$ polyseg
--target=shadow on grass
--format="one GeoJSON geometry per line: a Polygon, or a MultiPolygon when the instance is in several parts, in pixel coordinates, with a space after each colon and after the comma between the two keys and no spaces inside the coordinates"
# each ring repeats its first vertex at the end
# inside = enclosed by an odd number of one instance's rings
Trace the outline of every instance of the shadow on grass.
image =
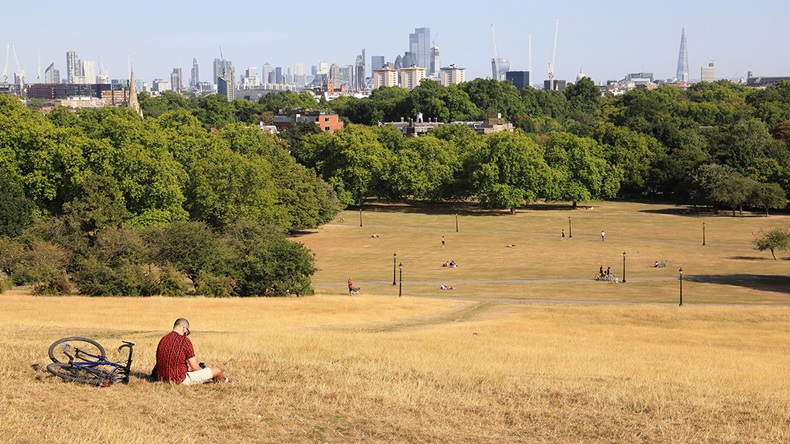
{"type": "MultiPolygon", "coordinates": [[[[363,216],[365,212],[422,214],[429,215],[451,215],[456,214],[464,216],[509,216],[513,214],[507,209],[489,209],[476,202],[433,202],[419,201],[391,202],[377,201],[367,201],[363,206],[363,216]]],[[[527,211],[554,211],[575,210],[570,203],[536,203],[525,206],[521,206],[516,209],[516,213],[527,211]]],[[[592,208],[595,204],[590,205],[578,205],[576,209],[583,210],[592,208]]],[[[359,211],[359,206],[349,206],[346,211],[359,211]]],[[[347,218],[346,223],[352,220],[347,218]]]]}
{"type": "Polygon", "coordinates": [[[684,277],[684,280],[699,282],[710,283],[743,287],[763,291],[768,291],[784,293],[790,293],[790,276],[771,275],[735,274],[733,275],[697,275],[684,277]]]}
{"type": "Polygon", "coordinates": [[[736,260],[758,261],[774,260],[770,257],[763,257],[741,256],[732,256],[727,259],[736,260]]]}

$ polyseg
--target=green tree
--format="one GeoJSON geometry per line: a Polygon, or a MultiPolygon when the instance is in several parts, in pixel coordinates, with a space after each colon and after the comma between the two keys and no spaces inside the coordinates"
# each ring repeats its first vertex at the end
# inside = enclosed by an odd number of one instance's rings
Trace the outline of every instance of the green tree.
{"type": "Polygon", "coordinates": [[[529,203],[537,200],[538,195],[546,189],[551,178],[550,170],[543,157],[540,149],[534,141],[522,133],[501,132],[487,137],[487,144],[473,155],[471,173],[473,188],[483,205],[489,208],[508,208],[513,214],[516,208],[525,202],[529,203]]]}
{"type": "Polygon", "coordinates": [[[579,112],[592,115],[601,107],[601,91],[589,77],[585,77],[573,84],[569,84],[564,91],[564,94],[568,103],[569,109],[579,112]]]}
{"type": "Polygon", "coordinates": [[[214,272],[225,259],[222,254],[217,237],[205,223],[199,222],[186,222],[179,221],[163,226],[150,228],[145,231],[143,235],[155,263],[159,265],[172,265],[179,271],[185,274],[194,284],[202,272],[214,272]]]}
{"type": "Polygon", "coordinates": [[[778,184],[772,183],[758,183],[753,186],[748,200],[750,205],[759,208],[764,209],[767,217],[769,214],[769,209],[784,209],[787,204],[787,197],[785,192],[778,184]]]}
{"type": "Polygon", "coordinates": [[[580,202],[598,199],[613,197],[617,194],[622,176],[622,171],[608,163],[604,157],[603,147],[591,138],[583,138],[567,133],[555,133],[549,135],[545,149],[545,159],[552,171],[552,180],[547,181],[548,185],[546,193],[547,198],[557,201],[571,201],[574,207],[580,202]]]}
{"type": "Polygon", "coordinates": [[[0,163],[0,189],[4,190],[2,199],[0,199],[0,236],[4,236],[15,237],[20,235],[25,228],[31,225],[33,212],[35,208],[34,202],[25,195],[24,190],[18,177],[14,177],[10,170],[4,167],[0,163]]]}
{"type": "Polygon", "coordinates": [[[783,251],[790,248],[790,233],[789,229],[776,227],[766,231],[762,231],[754,238],[752,242],[757,250],[762,251],[769,250],[771,253],[774,260],[777,260],[775,253],[776,250],[783,251]]]}

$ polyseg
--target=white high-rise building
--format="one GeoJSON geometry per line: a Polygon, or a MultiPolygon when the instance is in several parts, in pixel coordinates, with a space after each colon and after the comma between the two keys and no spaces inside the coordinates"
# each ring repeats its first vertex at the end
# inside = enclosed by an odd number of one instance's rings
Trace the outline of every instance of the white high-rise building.
{"type": "Polygon", "coordinates": [[[398,86],[398,70],[393,68],[387,67],[382,68],[373,70],[373,84],[374,89],[376,89],[383,86],[387,87],[391,87],[398,86]]]}
{"type": "Polygon", "coordinates": [[[453,64],[448,67],[441,68],[440,81],[443,86],[448,86],[453,84],[457,84],[465,82],[465,68],[458,68],[453,64]]]}
{"type": "Polygon", "coordinates": [[[92,60],[86,60],[82,62],[83,64],[82,70],[83,70],[84,83],[89,84],[95,84],[98,72],[97,62],[92,60]]]}
{"type": "Polygon", "coordinates": [[[407,89],[412,90],[418,86],[419,86],[421,80],[425,78],[426,74],[427,68],[421,67],[410,67],[406,68],[400,68],[400,86],[407,89]]]}
{"type": "Polygon", "coordinates": [[[262,69],[261,82],[265,84],[268,83],[274,83],[274,79],[272,78],[274,71],[271,65],[267,62],[263,65],[262,69]]]}
{"type": "Polygon", "coordinates": [[[70,51],[66,53],[67,61],[67,83],[76,83],[75,78],[82,75],[82,65],[80,61],[76,51],[70,51]]]}
{"type": "Polygon", "coordinates": [[[701,82],[715,82],[715,61],[710,61],[708,65],[701,67],[701,82]]]}

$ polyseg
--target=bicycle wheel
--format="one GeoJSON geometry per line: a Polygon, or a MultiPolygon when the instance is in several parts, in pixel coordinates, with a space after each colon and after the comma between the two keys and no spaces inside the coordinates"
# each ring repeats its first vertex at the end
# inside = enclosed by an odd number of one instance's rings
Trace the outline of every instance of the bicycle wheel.
{"type": "Polygon", "coordinates": [[[90,339],[79,337],[70,337],[57,340],[49,347],[48,353],[51,360],[55,363],[70,363],[69,355],[75,360],[80,362],[106,360],[106,354],[104,348],[98,343],[90,339]]]}
{"type": "Polygon", "coordinates": [[[92,371],[86,368],[71,365],[67,363],[55,362],[47,366],[47,370],[54,375],[68,381],[83,383],[97,386],[108,385],[109,383],[109,378],[100,371],[96,370],[92,371]]]}

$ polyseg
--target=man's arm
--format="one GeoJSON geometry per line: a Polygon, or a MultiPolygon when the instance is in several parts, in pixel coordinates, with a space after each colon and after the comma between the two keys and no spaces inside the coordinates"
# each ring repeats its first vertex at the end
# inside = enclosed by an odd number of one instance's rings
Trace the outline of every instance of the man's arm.
{"type": "Polygon", "coordinates": [[[188,371],[197,371],[201,370],[201,368],[195,356],[192,357],[187,360],[188,371]]]}

